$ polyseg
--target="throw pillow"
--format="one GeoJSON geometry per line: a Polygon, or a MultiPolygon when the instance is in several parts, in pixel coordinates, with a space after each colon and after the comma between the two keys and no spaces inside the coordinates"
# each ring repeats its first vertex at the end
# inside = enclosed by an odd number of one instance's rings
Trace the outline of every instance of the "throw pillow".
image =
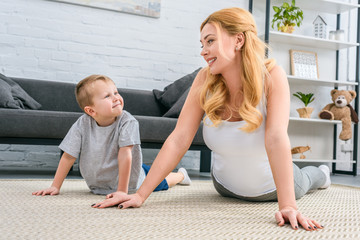
{"type": "Polygon", "coordinates": [[[166,109],[170,109],[178,100],[183,94],[191,85],[197,74],[200,71],[201,67],[193,72],[177,80],[171,84],[165,87],[163,91],[158,90],[154,89],[153,93],[155,97],[166,109]]]}
{"type": "Polygon", "coordinates": [[[15,109],[20,108],[17,102],[15,102],[12,96],[11,91],[11,87],[5,81],[1,81],[0,79],[0,107],[5,108],[13,108],[15,109]]]}
{"type": "Polygon", "coordinates": [[[41,104],[40,104],[30,96],[15,82],[11,79],[2,74],[0,74],[0,88],[1,86],[0,95],[0,107],[20,109],[39,109],[41,108],[41,104]]]}
{"type": "Polygon", "coordinates": [[[184,104],[186,100],[188,94],[190,90],[190,88],[188,88],[176,102],[163,116],[163,117],[178,118],[184,104]]]}

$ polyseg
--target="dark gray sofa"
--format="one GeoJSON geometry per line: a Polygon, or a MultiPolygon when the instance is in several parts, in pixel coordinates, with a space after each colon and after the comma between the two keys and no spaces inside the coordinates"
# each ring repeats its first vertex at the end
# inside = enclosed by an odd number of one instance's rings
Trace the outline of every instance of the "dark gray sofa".
{"type": "MultiPolygon", "coordinates": [[[[42,105],[39,110],[20,109],[0,108],[0,144],[18,144],[41,145],[58,145],[64,137],[71,126],[83,113],[77,104],[74,93],[76,84],[72,83],[18,78],[10,78],[20,85],[32,98],[42,105]]],[[[123,96],[125,103],[125,109],[133,115],[139,121],[141,142],[142,148],[148,148],[159,149],[176,125],[177,119],[175,118],[162,117],[167,110],[156,100],[152,91],[129,89],[119,89],[120,94],[123,96]]],[[[202,126],[200,126],[189,150],[195,150],[200,151],[200,172],[210,172],[211,152],[206,146],[203,140],[202,133],[202,126]]]]}

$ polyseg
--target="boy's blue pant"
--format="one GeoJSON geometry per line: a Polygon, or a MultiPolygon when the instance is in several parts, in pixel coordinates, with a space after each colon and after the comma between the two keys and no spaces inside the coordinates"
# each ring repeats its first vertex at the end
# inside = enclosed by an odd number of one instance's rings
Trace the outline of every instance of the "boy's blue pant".
{"type": "MultiPolygon", "coordinates": [[[[168,190],[169,187],[167,182],[165,178],[154,190],[154,192],[157,191],[168,190]]],[[[150,169],[150,166],[148,166],[144,164],[143,163],[142,167],[144,170],[146,175],[147,175],[150,169]]]]}

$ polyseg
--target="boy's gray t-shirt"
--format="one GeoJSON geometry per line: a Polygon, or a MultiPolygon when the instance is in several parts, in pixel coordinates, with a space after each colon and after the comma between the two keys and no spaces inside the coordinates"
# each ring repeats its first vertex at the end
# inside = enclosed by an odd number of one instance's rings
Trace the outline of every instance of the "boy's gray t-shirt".
{"type": "Polygon", "coordinates": [[[60,149],[72,156],[78,158],[81,175],[82,175],[91,191],[96,194],[108,194],[117,190],[118,182],[118,161],[117,159],[119,148],[127,146],[133,145],[132,152],[132,161],[128,192],[135,192],[142,183],[145,178],[145,173],[142,167],[142,156],[140,144],[140,138],[138,121],[129,113],[125,109],[112,125],[104,127],[98,126],[95,120],[86,114],[82,115],[73,125],[59,146],[60,149]]]}

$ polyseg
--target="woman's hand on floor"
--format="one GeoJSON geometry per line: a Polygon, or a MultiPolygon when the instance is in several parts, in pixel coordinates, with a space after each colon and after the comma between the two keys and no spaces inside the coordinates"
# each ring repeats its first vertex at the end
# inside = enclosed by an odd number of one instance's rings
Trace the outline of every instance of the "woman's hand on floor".
{"type": "Polygon", "coordinates": [[[119,210],[120,209],[125,209],[129,207],[139,207],[141,206],[143,202],[141,198],[137,193],[129,195],[124,192],[115,192],[107,195],[105,200],[99,203],[93,204],[92,207],[95,208],[104,208],[113,206],[118,205],[119,210]]]}
{"type": "Polygon", "coordinates": [[[324,228],[323,227],[323,226],[318,223],[314,220],[312,220],[304,216],[297,210],[291,207],[287,207],[282,209],[275,214],[275,218],[279,226],[283,226],[286,222],[290,223],[293,229],[297,230],[298,228],[298,222],[306,231],[311,231],[324,228]]]}

